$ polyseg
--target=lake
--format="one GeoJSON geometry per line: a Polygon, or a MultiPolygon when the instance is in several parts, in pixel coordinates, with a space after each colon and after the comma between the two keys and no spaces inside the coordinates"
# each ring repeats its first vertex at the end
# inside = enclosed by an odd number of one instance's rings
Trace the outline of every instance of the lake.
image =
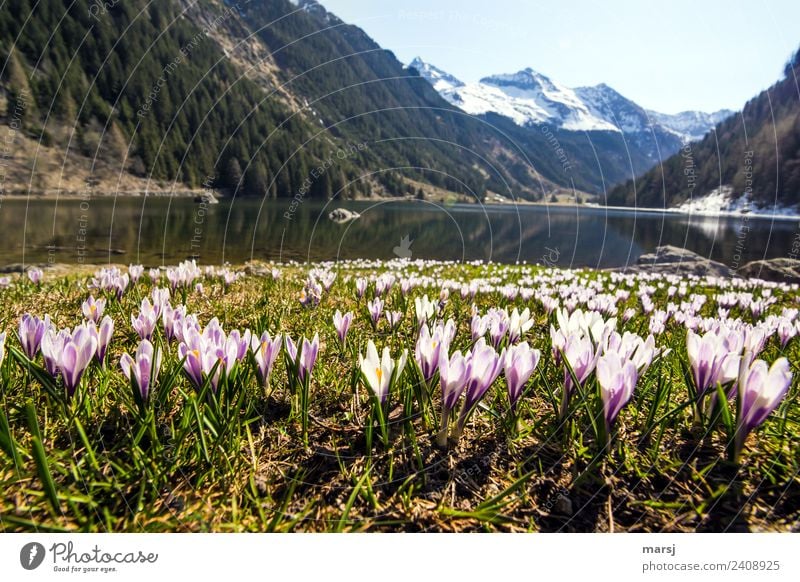
{"type": "Polygon", "coordinates": [[[390,201],[332,202],[303,201],[292,213],[289,199],[263,201],[254,199],[223,200],[218,205],[200,205],[187,198],[125,198],[82,201],[74,199],[5,198],[0,205],[0,263],[140,263],[150,266],[175,263],[194,255],[201,264],[240,263],[250,259],[311,261],[359,258],[389,259],[398,256],[463,261],[480,260],[539,263],[568,267],[622,267],[662,244],[684,247],[736,268],[751,260],[788,255],[799,232],[797,221],[756,218],[712,218],[647,212],[641,213],[592,207],[575,207],[454,204],[445,206],[425,201],[394,202],[390,201]],[[339,225],[326,217],[331,209],[343,206],[361,213],[361,219],[339,225]]]}

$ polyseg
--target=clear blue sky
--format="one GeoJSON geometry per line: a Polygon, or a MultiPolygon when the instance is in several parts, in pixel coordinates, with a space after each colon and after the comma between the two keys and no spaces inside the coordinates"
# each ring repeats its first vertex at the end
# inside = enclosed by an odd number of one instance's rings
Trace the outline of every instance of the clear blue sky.
{"type": "Polygon", "coordinates": [[[392,50],[401,61],[408,62],[416,55],[466,81],[475,81],[488,74],[514,72],[529,66],[570,87],[606,83],[644,107],[667,113],[689,110],[739,109],[747,100],[779,79],[786,60],[800,45],[800,0],[687,0],[665,1],[639,0],[587,1],[547,0],[320,0],[323,5],[346,21],[360,26],[385,48],[392,50]]]}

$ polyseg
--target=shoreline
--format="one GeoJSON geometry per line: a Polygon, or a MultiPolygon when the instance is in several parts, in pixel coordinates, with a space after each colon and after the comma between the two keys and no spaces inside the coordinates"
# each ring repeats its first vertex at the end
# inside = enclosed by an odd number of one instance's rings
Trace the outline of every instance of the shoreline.
{"type": "MultiPolygon", "coordinates": [[[[506,208],[513,207],[568,209],[614,212],[613,213],[663,215],[708,219],[728,219],[735,218],[746,220],[800,221],[800,214],[782,214],[762,211],[740,212],[731,211],[713,212],[702,212],[670,208],[608,206],[592,202],[587,202],[580,204],[572,202],[546,202],[507,199],[478,202],[463,200],[452,202],[453,205],[465,206],[478,206],[486,208],[506,208]]],[[[150,197],[161,198],[192,198],[208,194],[208,190],[204,189],[191,190],[181,189],[179,190],[152,190],[147,191],[137,190],[110,192],[102,191],[94,191],[87,196],[86,192],[68,190],[64,191],[47,191],[39,192],[7,191],[0,194],[0,204],[4,200],[71,200],[150,197]]],[[[337,203],[344,204],[355,202],[383,201],[403,203],[414,203],[419,201],[411,196],[388,197],[384,196],[375,196],[342,200],[337,203]]],[[[214,190],[213,194],[218,201],[224,201],[230,198],[219,190],[214,190]]]]}

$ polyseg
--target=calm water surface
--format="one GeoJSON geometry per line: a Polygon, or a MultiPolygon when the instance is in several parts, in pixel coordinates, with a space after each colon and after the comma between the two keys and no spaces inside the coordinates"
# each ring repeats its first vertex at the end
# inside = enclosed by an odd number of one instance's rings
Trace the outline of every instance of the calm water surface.
{"type": "Polygon", "coordinates": [[[439,205],[428,202],[372,202],[330,203],[305,201],[291,214],[288,200],[239,199],[205,207],[185,198],[168,199],[151,197],[88,200],[5,199],[0,206],[0,264],[58,262],[117,263],[171,264],[192,256],[204,264],[237,263],[251,259],[300,260],[410,257],[457,260],[527,261],[566,266],[618,267],[635,262],[640,255],[664,244],[684,247],[735,267],[751,260],[784,256],[791,252],[793,239],[800,233],[797,221],[731,218],[716,219],[600,209],[518,206],[439,205]],[[361,212],[362,218],[346,224],[337,224],[327,218],[329,210],[343,206],[361,212]]]}

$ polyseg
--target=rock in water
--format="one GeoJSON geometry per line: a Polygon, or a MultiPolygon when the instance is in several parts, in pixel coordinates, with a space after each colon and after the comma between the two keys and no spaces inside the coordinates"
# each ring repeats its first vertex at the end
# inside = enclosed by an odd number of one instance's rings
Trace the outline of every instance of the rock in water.
{"type": "Polygon", "coordinates": [[[344,223],[359,218],[360,214],[354,211],[344,208],[337,208],[329,213],[329,219],[335,222],[340,223],[344,223]]]}

